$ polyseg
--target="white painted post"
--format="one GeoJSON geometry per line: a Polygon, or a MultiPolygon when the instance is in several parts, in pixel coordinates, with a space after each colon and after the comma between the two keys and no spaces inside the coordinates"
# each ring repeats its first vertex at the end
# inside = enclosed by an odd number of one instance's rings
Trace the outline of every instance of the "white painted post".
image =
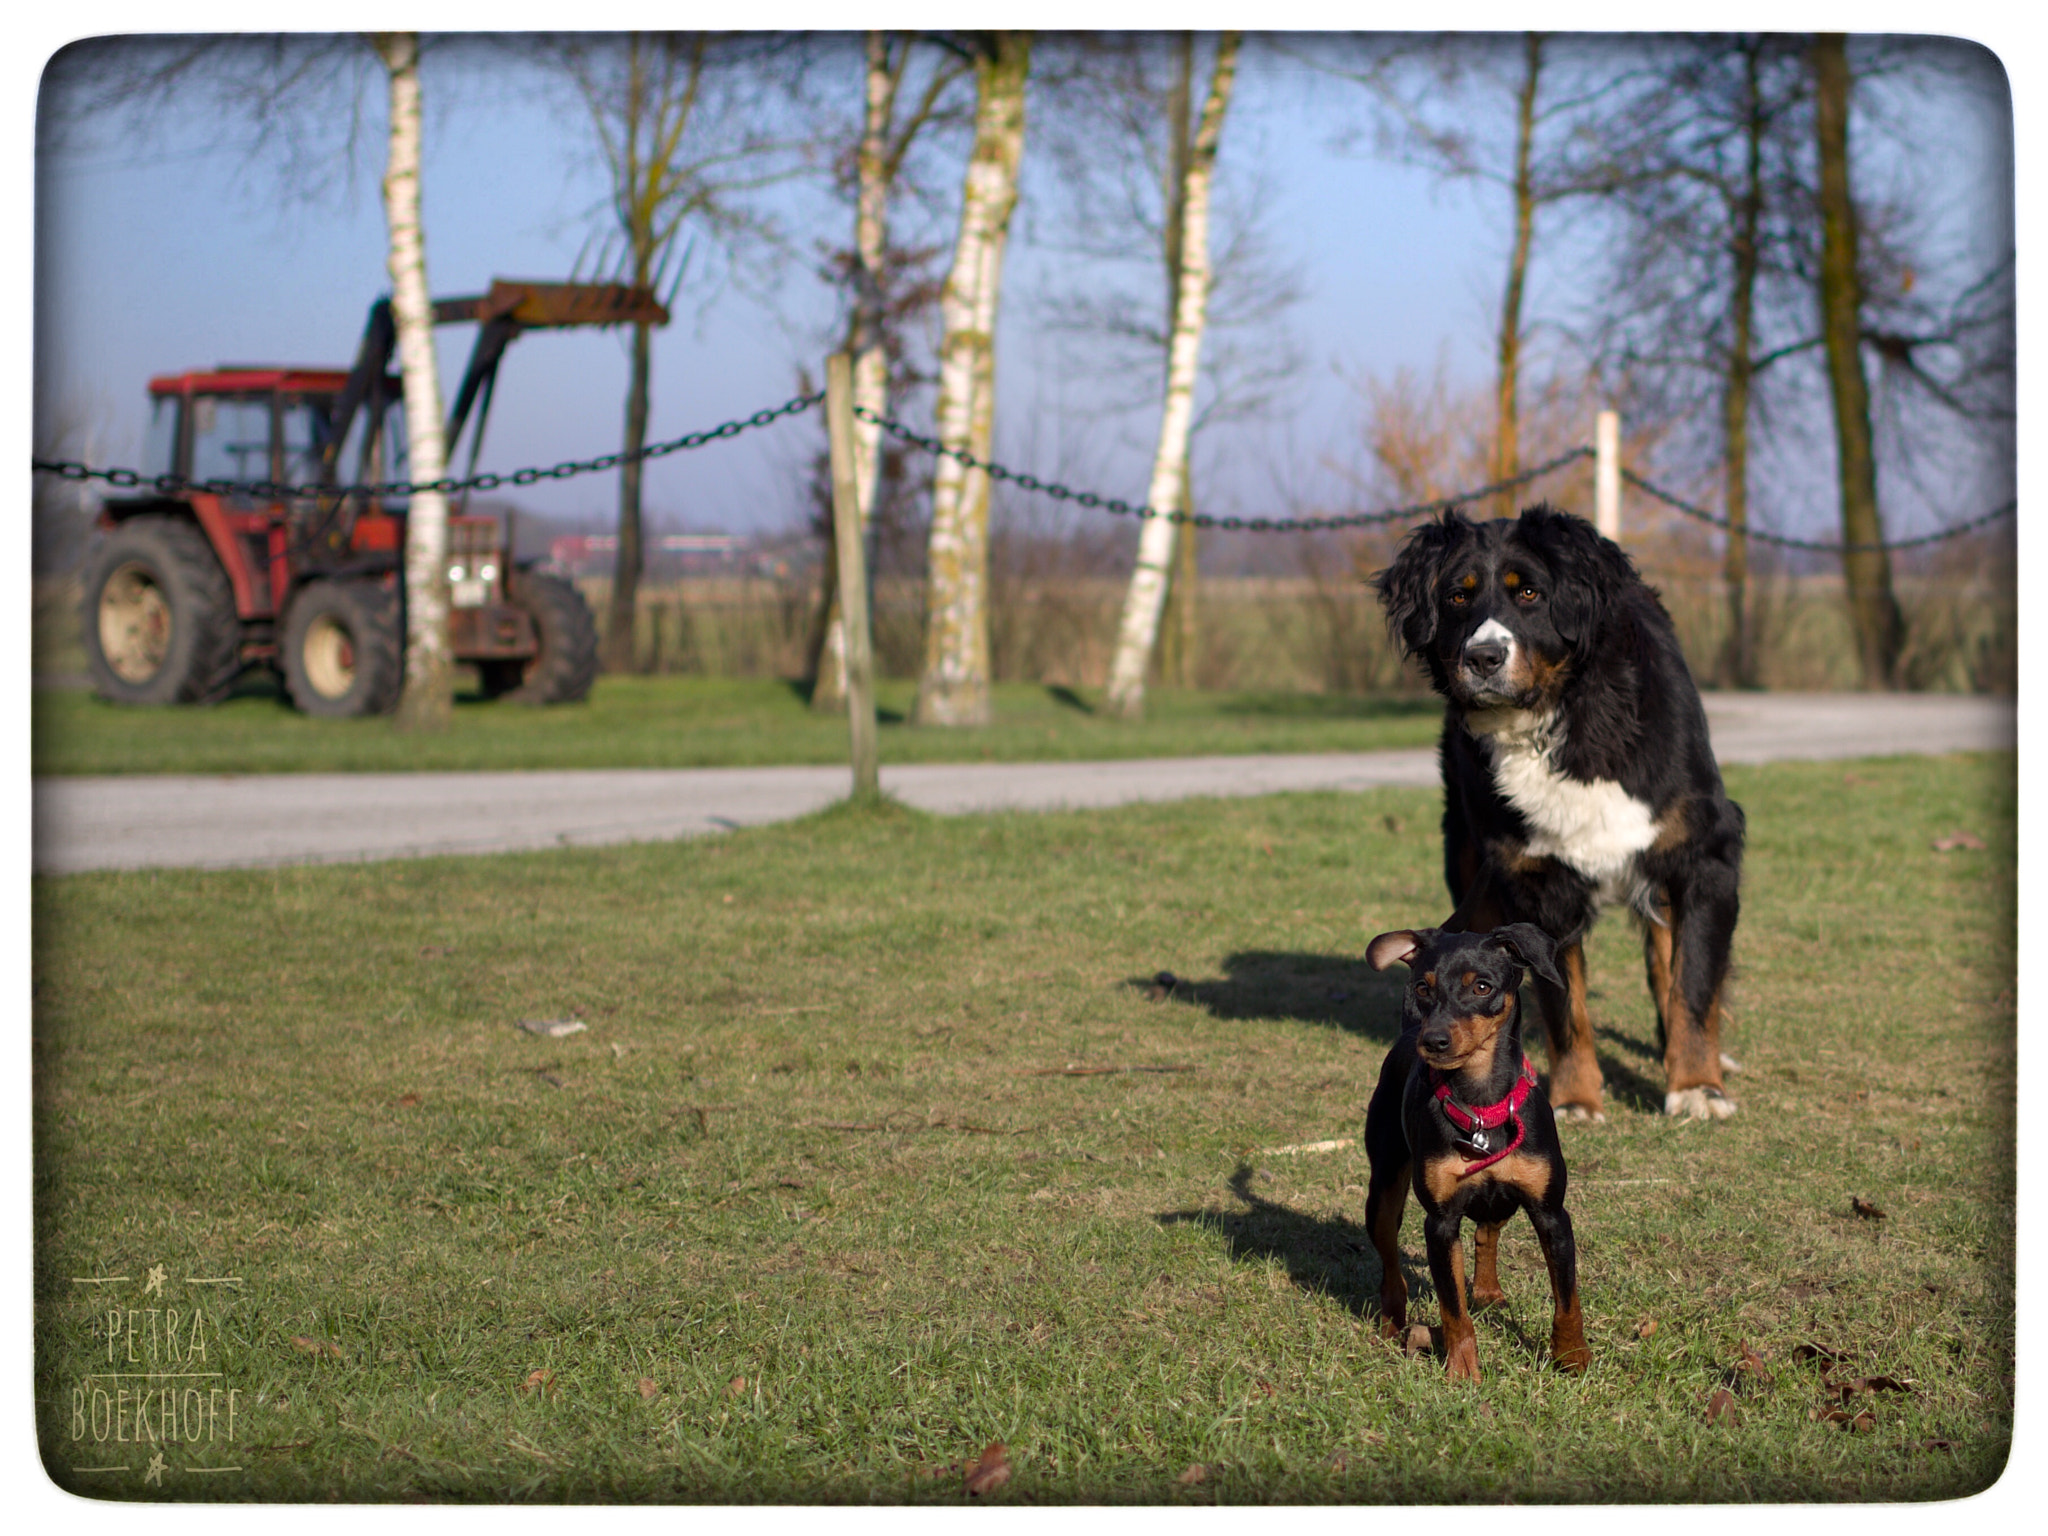
{"type": "Polygon", "coordinates": [[[850,749],[854,798],[872,798],[879,793],[873,670],[864,539],[857,484],[852,357],[841,351],[827,359],[827,418],[833,498],[835,545],[845,652],[847,709],[850,732],[850,749]]]}
{"type": "Polygon", "coordinates": [[[1596,417],[1595,467],[1596,528],[1603,536],[1619,542],[1621,528],[1621,484],[1619,454],[1619,416],[1614,410],[1602,410],[1596,417]]]}

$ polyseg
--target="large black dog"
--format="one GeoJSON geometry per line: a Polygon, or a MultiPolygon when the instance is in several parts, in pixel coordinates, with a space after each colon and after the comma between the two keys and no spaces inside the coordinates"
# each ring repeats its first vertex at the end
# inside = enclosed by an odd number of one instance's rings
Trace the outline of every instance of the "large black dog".
{"type": "Polygon", "coordinates": [[[1411,532],[1393,565],[1373,578],[1397,644],[1424,663],[1447,708],[1440,748],[1446,877],[1456,906],[1444,929],[1482,931],[1517,922],[1535,923],[1556,942],[1561,983],[1533,982],[1551,1052],[1551,1101],[1567,1118],[1601,1118],[1602,1085],[1587,1008],[1583,940],[1602,905],[1625,904],[1642,922],[1647,969],[1667,1071],[1667,1114],[1724,1118],[1736,1109],[1722,1088],[1721,1001],[1737,917],[1744,814],[1724,793],[1701,703],[1665,609],[1622,550],[1580,518],[1541,504],[1513,519],[1478,523],[1453,510],[1411,532]]]}

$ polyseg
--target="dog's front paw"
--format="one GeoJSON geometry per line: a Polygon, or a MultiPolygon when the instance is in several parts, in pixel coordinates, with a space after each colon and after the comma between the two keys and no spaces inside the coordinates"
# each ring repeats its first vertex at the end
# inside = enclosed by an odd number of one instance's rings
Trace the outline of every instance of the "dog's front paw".
{"type": "Polygon", "coordinates": [[[1603,1111],[1580,1104],[1565,1104],[1558,1107],[1557,1118],[1568,1122],[1602,1124],[1606,1123],[1606,1117],[1603,1111]]]}
{"type": "Polygon", "coordinates": [[[1700,1086],[1666,1093],[1665,1113],[1673,1118],[1707,1119],[1724,1120],[1735,1114],[1739,1106],[1720,1089],[1712,1086],[1700,1086]]]}

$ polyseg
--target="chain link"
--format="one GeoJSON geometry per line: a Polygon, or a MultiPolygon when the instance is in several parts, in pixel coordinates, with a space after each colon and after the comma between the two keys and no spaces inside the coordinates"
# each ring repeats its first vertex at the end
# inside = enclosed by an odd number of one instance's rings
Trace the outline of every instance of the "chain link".
{"type": "MultiPolygon", "coordinates": [[[[335,499],[355,495],[396,498],[424,491],[488,491],[606,471],[633,460],[646,461],[708,445],[807,411],[823,402],[824,391],[815,391],[717,426],[627,452],[498,474],[486,472],[459,479],[446,477],[430,482],[383,482],[345,486],[284,484],[268,481],[194,480],[174,474],[147,476],[126,468],[94,469],[79,461],[32,459],[32,468],[76,483],[98,479],[117,489],[147,488],[167,496],[195,492],[269,499],[335,499]]],[[[1022,490],[1109,513],[1227,531],[1307,533],[1385,525],[1442,512],[1522,487],[1595,453],[1591,447],[1579,446],[1518,474],[1457,495],[1396,508],[1309,518],[1246,517],[1160,510],[1049,481],[953,447],[860,405],[853,412],[909,445],[952,460],[1022,490]]],[[[1739,531],[1739,536],[1780,547],[1835,554],[1916,548],[1955,538],[2016,514],[2016,499],[1963,524],[1911,539],[1874,543],[1843,544],[1801,540],[1752,528],[1739,531]]],[[[1727,519],[1676,496],[1624,466],[1619,473],[1630,485],[1679,512],[1735,536],[1738,532],[1727,519]]]]}
{"type": "Polygon", "coordinates": [[[1737,530],[1729,520],[1681,499],[1623,466],[1620,476],[1633,486],[1684,515],[1706,523],[1732,535],[1780,547],[1818,553],[1839,554],[1902,550],[1921,547],[1955,538],[2016,514],[2016,498],[1974,519],[1933,533],[1903,540],[1847,544],[1807,541],[1752,528],[1737,530]]]}
{"type": "Polygon", "coordinates": [[[1306,533],[1379,525],[1428,515],[1517,488],[1593,454],[1593,449],[1581,446],[1512,477],[1452,497],[1380,511],[1305,518],[1244,517],[1160,510],[1072,488],[1010,469],[918,433],[896,421],[856,405],[854,414],[879,426],[904,443],[985,472],[990,478],[1059,500],[1141,519],[1161,518],[1171,523],[1232,531],[1306,533]]]}
{"type": "Polygon", "coordinates": [[[120,490],[143,487],[169,497],[194,492],[223,496],[240,495],[262,500],[331,499],[359,495],[387,498],[406,497],[425,490],[450,494],[466,490],[493,491],[505,485],[522,486],[609,470],[632,460],[650,460],[724,440],[822,404],[824,391],[817,391],[714,427],[643,447],[632,453],[618,452],[587,460],[567,460],[550,467],[534,467],[503,474],[485,472],[459,479],[446,477],[429,482],[380,482],[343,486],[320,484],[292,485],[269,481],[197,480],[174,474],[147,476],[130,469],[93,469],[80,462],[32,459],[32,468],[75,482],[99,479],[120,490]]]}

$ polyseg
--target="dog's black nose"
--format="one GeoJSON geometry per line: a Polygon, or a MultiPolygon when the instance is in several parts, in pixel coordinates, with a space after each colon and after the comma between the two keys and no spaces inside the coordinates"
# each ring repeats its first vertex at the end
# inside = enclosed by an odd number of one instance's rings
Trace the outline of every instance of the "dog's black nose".
{"type": "Polygon", "coordinates": [[[1433,1053],[1439,1053],[1449,1050],[1451,1042],[1449,1032],[1445,1030],[1425,1030],[1419,1037],[1419,1045],[1423,1050],[1433,1053]]]}
{"type": "Polygon", "coordinates": [[[1508,646],[1501,641],[1489,639],[1468,644],[1463,653],[1466,664],[1476,674],[1488,676],[1498,671],[1507,659],[1508,646]]]}

